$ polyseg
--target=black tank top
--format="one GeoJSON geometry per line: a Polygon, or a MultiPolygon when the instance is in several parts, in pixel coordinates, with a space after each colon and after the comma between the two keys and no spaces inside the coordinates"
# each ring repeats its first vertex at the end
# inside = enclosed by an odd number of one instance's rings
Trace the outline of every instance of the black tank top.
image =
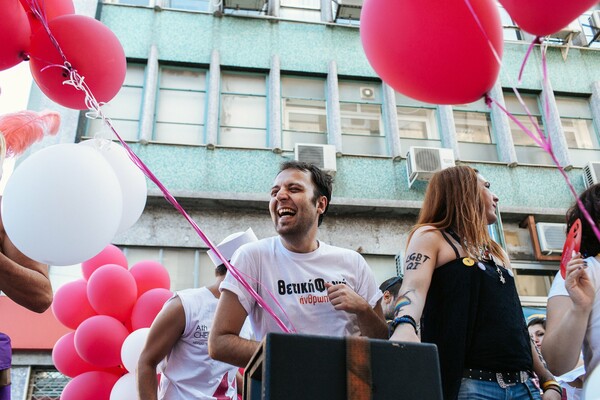
{"type": "Polygon", "coordinates": [[[504,268],[496,265],[494,261],[480,261],[465,257],[460,257],[457,249],[445,234],[440,232],[453,249],[457,258],[435,269],[427,296],[421,323],[422,341],[436,344],[439,352],[444,398],[448,400],[457,398],[464,367],[498,372],[531,371],[533,365],[530,340],[513,276],[504,268]]]}

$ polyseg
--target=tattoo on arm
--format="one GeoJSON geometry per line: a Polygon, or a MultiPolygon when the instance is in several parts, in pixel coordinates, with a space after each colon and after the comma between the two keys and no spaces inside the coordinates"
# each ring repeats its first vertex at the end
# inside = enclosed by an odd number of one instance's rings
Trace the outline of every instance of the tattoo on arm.
{"type": "Polygon", "coordinates": [[[406,270],[415,270],[419,267],[418,266],[424,263],[432,257],[430,257],[421,253],[411,253],[411,254],[407,256],[405,260],[406,270]]]}
{"type": "Polygon", "coordinates": [[[394,313],[397,317],[400,312],[402,308],[411,304],[413,302],[409,299],[408,294],[414,290],[408,290],[403,294],[398,297],[394,310],[394,313]]]}

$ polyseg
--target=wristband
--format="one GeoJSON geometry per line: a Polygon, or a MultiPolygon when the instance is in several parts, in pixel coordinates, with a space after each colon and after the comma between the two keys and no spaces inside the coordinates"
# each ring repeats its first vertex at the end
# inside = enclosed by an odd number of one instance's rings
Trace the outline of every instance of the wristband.
{"type": "Polygon", "coordinates": [[[553,385],[549,385],[549,387],[543,392],[545,393],[549,390],[553,390],[560,394],[562,397],[562,388],[561,388],[558,386],[553,385]]]}
{"type": "Polygon", "coordinates": [[[414,318],[412,316],[408,315],[402,315],[404,316],[397,317],[394,319],[390,325],[390,330],[392,334],[396,328],[399,324],[406,323],[411,325],[414,329],[416,334],[418,335],[418,331],[416,322],[414,318]]]}
{"type": "Polygon", "coordinates": [[[542,390],[544,391],[550,386],[555,386],[560,388],[560,386],[558,382],[552,379],[550,380],[548,380],[542,383],[542,390]]]}

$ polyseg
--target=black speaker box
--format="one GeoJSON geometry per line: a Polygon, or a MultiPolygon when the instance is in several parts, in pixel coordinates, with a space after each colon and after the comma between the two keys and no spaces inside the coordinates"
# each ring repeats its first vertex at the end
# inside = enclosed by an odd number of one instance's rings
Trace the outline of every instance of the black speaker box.
{"type": "MultiPolygon", "coordinates": [[[[243,400],[346,400],[352,397],[347,394],[347,359],[352,359],[353,355],[347,353],[347,344],[344,338],[290,334],[269,333],[266,337],[246,368],[244,374],[243,400]]],[[[442,400],[440,371],[436,345],[429,344],[394,342],[385,340],[367,339],[370,356],[370,397],[365,397],[375,400],[405,399],[410,400],[442,400]]]]}

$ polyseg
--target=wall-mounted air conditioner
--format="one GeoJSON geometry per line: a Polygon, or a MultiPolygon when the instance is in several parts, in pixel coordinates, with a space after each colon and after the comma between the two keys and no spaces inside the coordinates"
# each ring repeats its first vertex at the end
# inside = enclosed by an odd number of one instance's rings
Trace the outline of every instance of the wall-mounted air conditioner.
{"type": "Polygon", "coordinates": [[[582,29],[580,24],[578,20],[573,20],[569,25],[555,33],[548,35],[552,38],[559,39],[566,41],[571,37],[571,38],[581,33],[582,29]]]}
{"type": "Polygon", "coordinates": [[[224,1],[223,5],[225,9],[244,10],[248,10],[261,11],[265,6],[267,0],[222,0],[224,1]]]}
{"type": "Polygon", "coordinates": [[[454,155],[452,149],[427,147],[420,147],[412,146],[407,154],[407,169],[409,184],[409,189],[416,180],[429,180],[435,172],[454,166],[455,162],[454,155]]]}
{"type": "Polygon", "coordinates": [[[600,183],[600,162],[589,162],[583,169],[583,174],[584,186],[587,188],[596,183],[600,183]]]}
{"type": "Polygon", "coordinates": [[[295,143],[295,160],[315,165],[321,169],[331,174],[335,174],[336,170],[336,149],[334,145],[314,144],[305,144],[295,143]]]}
{"type": "Polygon", "coordinates": [[[600,30],[600,10],[594,10],[591,15],[589,19],[589,22],[591,27],[594,32],[600,30]]]}
{"type": "Polygon", "coordinates": [[[562,250],[566,239],[566,224],[562,223],[548,223],[538,222],[536,226],[540,247],[540,251],[545,255],[558,255],[562,254],[562,250]]]}
{"type": "Polygon", "coordinates": [[[341,19],[360,20],[360,14],[363,2],[363,0],[335,0],[336,4],[337,2],[336,20],[341,19]]]}

